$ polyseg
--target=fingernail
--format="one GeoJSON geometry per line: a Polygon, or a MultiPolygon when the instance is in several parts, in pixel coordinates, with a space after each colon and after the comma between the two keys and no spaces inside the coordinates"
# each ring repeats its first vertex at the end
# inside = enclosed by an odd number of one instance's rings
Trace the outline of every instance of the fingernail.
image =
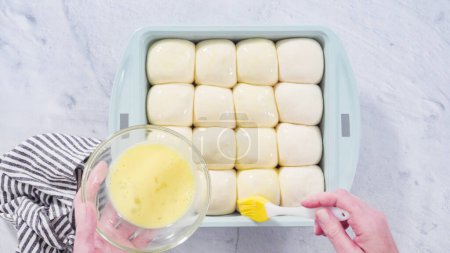
{"type": "Polygon", "coordinates": [[[327,211],[325,210],[327,209],[321,208],[323,209],[319,209],[316,213],[318,220],[321,223],[327,223],[329,220],[329,216],[327,211]]]}

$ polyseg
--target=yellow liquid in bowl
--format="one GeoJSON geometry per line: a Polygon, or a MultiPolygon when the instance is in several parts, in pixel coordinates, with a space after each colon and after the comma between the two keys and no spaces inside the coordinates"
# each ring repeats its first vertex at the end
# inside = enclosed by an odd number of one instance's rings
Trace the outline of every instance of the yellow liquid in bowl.
{"type": "Polygon", "coordinates": [[[146,144],[139,144],[130,148],[120,155],[113,165],[108,183],[109,195],[111,201],[116,210],[124,219],[137,226],[147,228],[160,228],[171,224],[183,216],[189,208],[193,199],[195,188],[195,181],[191,164],[178,152],[164,145],[158,144],[144,143],[146,144]]]}

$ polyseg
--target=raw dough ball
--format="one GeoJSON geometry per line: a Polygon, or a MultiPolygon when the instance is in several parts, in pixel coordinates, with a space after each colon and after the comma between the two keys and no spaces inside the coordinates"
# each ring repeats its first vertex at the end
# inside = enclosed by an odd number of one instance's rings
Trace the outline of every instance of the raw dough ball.
{"type": "Polygon", "coordinates": [[[316,164],[311,166],[297,167],[281,167],[279,174],[279,179],[281,194],[281,201],[283,206],[301,206],[300,202],[304,200],[308,195],[319,193],[324,191],[324,176],[322,171],[316,164]]]}
{"type": "Polygon", "coordinates": [[[263,197],[267,199],[274,204],[279,205],[280,203],[280,190],[277,170],[272,168],[273,169],[256,169],[241,171],[238,172],[237,181],[238,195],[238,199],[243,199],[251,196],[258,195],[263,197]]]}
{"type": "Polygon", "coordinates": [[[236,67],[236,49],[235,45],[232,41],[224,39],[214,39],[212,40],[207,40],[199,42],[196,47],[196,57],[195,78],[196,84],[202,84],[220,86],[230,88],[234,86],[237,82],[236,67]]]}
{"type": "Polygon", "coordinates": [[[301,84],[283,83],[279,83],[275,88],[275,95],[280,121],[282,122],[307,125],[317,125],[320,121],[322,117],[323,107],[323,101],[321,89],[318,85],[301,84]]]}
{"type": "MultiPolygon", "coordinates": [[[[160,145],[164,145],[173,149],[177,151],[194,167],[193,160],[192,149],[188,147],[192,146],[184,140],[170,133],[163,131],[147,131],[147,143],[160,145]]],[[[190,140],[193,138],[189,137],[189,133],[192,136],[191,128],[187,127],[177,127],[165,126],[163,127],[168,128],[180,133],[190,140]]],[[[135,136],[135,138],[139,136],[135,136]]],[[[117,147],[120,148],[122,147],[117,147]]]]}
{"type": "Polygon", "coordinates": [[[213,128],[195,128],[193,131],[193,143],[201,153],[210,170],[216,170],[233,169],[236,158],[236,143],[235,134],[234,130],[227,128],[211,127],[213,128]]]}
{"type": "Polygon", "coordinates": [[[322,79],[324,68],[324,58],[322,49],[320,45],[316,40],[307,38],[295,38],[291,39],[287,39],[279,41],[276,44],[278,56],[279,68],[279,77],[280,81],[285,82],[315,84],[319,83],[322,79]]]}
{"type": "Polygon", "coordinates": [[[235,118],[233,98],[231,90],[226,88],[204,85],[195,87],[194,112],[194,125],[197,127],[225,127],[234,128],[236,124],[235,118]]]}
{"type": "MultiPolygon", "coordinates": [[[[188,127],[165,126],[164,126],[162,127],[164,127],[172,130],[180,134],[190,141],[192,141],[192,128],[188,127]]],[[[159,140],[168,139],[168,138],[173,139],[177,139],[173,137],[169,134],[164,132],[151,131],[153,132],[148,133],[148,138],[147,138],[149,141],[156,142],[159,140]]]]}
{"type": "Polygon", "coordinates": [[[295,125],[287,123],[280,123],[277,128],[279,163],[282,166],[301,166],[318,164],[322,155],[322,141],[320,129],[316,126],[295,125]]]}
{"type": "Polygon", "coordinates": [[[150,123],[155,125],[186,126],[191,126],[193,119],[193,110],[194,86],[190,84],[167,84],[165,85],[153,85],[150,89],[147,100],[147,114],[150,123]]]}
{"type": "Polygon", "coordinates": [[[273,88],[271,87],[249,85],[241,83],[234,87],[233,92],[237,123],[241,127],[274,127],[278,122],[278,113],[274,96],[273,88]]]}
{"type": "Polygon", "coordinates": [[[272,168],[277,166],[278,159],[276,133],[273,128],[238,128],[236,132],[237,148],[237,156],[236,167],[238,170],[242,170],[256,168],[272,168]]]}
{"type": "Polygon", "coordinates": [[[175,39],[164,39],[156,42],[151,45],[147,56],[147,73],[148,79],[151,84],[178,83],[192,83],[194,79],[195,51],[195,45],[191,42],[187,40],[175,39]]]}
{"type": "Polygon", "coordinates": [[[274,85],[278,80],[278,64],[276,48],[272,41],[265,39],[249,39],[240,41],[237,45],[237,66],[238,82],[250,83],[260,85],[274,85]]]}
{"type": "Polygon", "coordinates": [[[236,182],[236,170],[224,170],[222,171],[209,171],[210,182],[211,186],[211,196],[208,210],[206,215],[222,215],[229,214],[234,212],[236,208],[237,189],[236,182]]]}
{"type": "Polygon", "coordinates": [[[184,127],[170,126],[165,126],[165,127],[170,129],[180,134],[190,141],[192,141],[192,128],[188,127],[184,127]]]}

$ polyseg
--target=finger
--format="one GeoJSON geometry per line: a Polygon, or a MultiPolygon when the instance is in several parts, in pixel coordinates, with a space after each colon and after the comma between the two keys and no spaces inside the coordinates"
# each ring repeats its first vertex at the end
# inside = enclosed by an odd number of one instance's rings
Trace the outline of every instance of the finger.
{"type": "MultiPolygon", "coordinates": [[[[317,235],[324,235],[323,232],[323,231],[319,224],[317,224],[317,221],[314,221],[314,234],[317,235]]],[[[348,221],[341,221],[341,224],[345,231],[346,230],[349,226],[347,222],[348,221]]]]}
{"type": "MultiPolygon", "coordinates": [[[[75,217],[77,220],[77,208],[85,207],[84,206],[84,204],[81,199],[81,190],[80,190],[76,193],[73,203],[73,208],[75,213],[75,217]]],[[[79,210],[78,212],[80,212],[79,210]]]]}
{"type": "Polygon", "coordinates": [[[107,175],[108,170],[108,166],[106,162],[102,161],[101,160],[94,168],[90,173],[87,183],[87,201],[92,202],[94,202],[98,191],[100,187],[107,175]]]}
{"type": "Polygon", "coordinates": [[[106,253],[104,252],[111,253],[126,253],[126,251],[124,251],[113,245],[105,240],[102,236],[97,233],[96,236],[95,240],[96,240],[97,249],[100,249],[99,253],[106,253]]]}
{"type": "Polygon", "coordinates": [[[345,190],[340,189],[334,192],[324,192],[309,196],[309,197],[300,203],[307,208],[313,208],[331,206],[335,206],[343,209],[349,212],[352,217],[355,215],[361,215],[363,212],[363,207],[364,203],[360,199],[353,195],[352,195],[345,190]]]}
{"type": "Polygon", "coordinates": [[[133,248],[133,244],[137,248],[143,248],[147,246],[151,241],[154,236],[154,232],[149,230],[137,230],[136,227],[125,220],[121,219],[110,202],[104,208],[101,213],[99,224],[99,228],[104,232],[110,236],[114,237],[115,241],[120,241],[122,245],[133,248]]]}
{"type": "Polygon", "coordinates": [[[131,248],[133,248],[133,244],[129,239],[136,231],[136,227],[124,220],[120,218],[115,210],[111,204],[112,203],[108,203],[101,212],[101,216],[98,223],[98,226],[101,231],[113,240],[121,245],[131,248]]]}
{"type": "Polygon", "coordinates": [[[76,198],[75,207],[76,230],[74,248],[74,253],[91,253],[95,252],[94,243],[92,239],[95,234],[96,228],[96,216],[94,206],[90,204],[85,204],[81,202],[80,194],[78,193],[76,198]]]}
{"type": "Polygon", "coordinates": [[[314,234],[317,235],[323,235],[323,231],[317,222],[316,220],[314,227],[314,234]]]}
{"type": "MultiPolygon", "coordinates": [[[[322,228],[320,226],[317,221],[318,220],[315,220],[314,229],[314,234],[317,235],[324,235],[323,232],[322,228]]],[[[342,221],[341,224],[345,231],[346,230],[347,230],[349,226],[350,225],[346,222],[348,221],[342,221]]]]}
{"type": "Polygon", "coordinates": [[[111,253],[126,253],[126,251],[121,250],[115,246],[106,241],[105,241],[103,237],[97,233],[96,232],[95,238],[96,244],[95,244],[97,249],[99,249],[98,252],[101,253],[106,253],[104,252],[111,253]]]}
{"type": "Polygon", "coordinates": [[[75,220],[76,222],[77,227],[77,231],[87,231],[84,229],[87,229],[95,231],[96,217],[94,205],[86,203],[83,203],[81,199],[81,192],[79,191],[76,195],[74,201],[75,220]],[[88,222],[86,226],[84,225],[87,221],[88,222]]]}
{"type": "Polygon", "coordinates": [[[103,230],[108,231],[116,236],[120,237],[124,239],[128,239],[136,230],[136,227],[125,220],[119,217],[118,213],[115,210],[111,203],[108,203],[103,210],[100,218],[99,225],[103,230]]]}
{"type": "Polygon", "coordinates": [[[316,213],[316,218],[320,227],[323,231],[324,235],[327,236],[333,245],[337,253],[354,253],[359,252],[357,253],[363,252],[350,238],[343,228],[339,220],[326,208],[321,208],[316,213]]]}
{"type": "Polygon", "coordinates": [[[152,240],[153,236],[154,238],[155,231],[145,230],[139,234],[132,242],[135,247],[139,249],[141,248],[145,248],[152,240]]]}

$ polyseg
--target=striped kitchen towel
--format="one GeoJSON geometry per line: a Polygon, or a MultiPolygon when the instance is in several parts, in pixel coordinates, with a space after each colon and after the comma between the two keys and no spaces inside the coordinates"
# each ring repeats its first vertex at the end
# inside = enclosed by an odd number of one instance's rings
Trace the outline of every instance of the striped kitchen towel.
{"type": "Polygon", "coordinates": [[[75,235],[74,217],[72,205],[74,197],[81,181],[81,177],[85,162],[100,141],[95,139],[78,137],[61,134],[42,134],[28,139],[9,152],[0,157],[0,216],[14,225],[17,231],[18,245],[17,252],[72,252],[75,235]]]}

